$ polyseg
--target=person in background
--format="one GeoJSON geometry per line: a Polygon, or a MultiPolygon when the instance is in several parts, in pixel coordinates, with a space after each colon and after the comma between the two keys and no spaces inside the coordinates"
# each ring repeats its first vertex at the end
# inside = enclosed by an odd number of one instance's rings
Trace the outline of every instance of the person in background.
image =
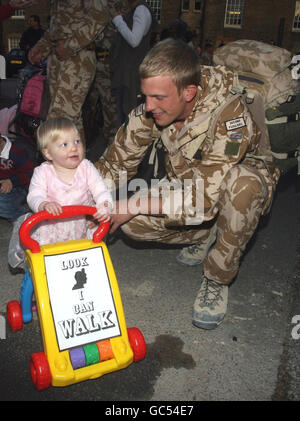
{"type": "Polygon", "coordinates": [[[202,65],[213,66],[213,44],[210,42],[206,42],[204,49],[204,51],[200,52],[200,62],[202,65]]]}
{"type": "Polygon", "coordinates": [[[27,56],[27,54],[29,50],[30,49],[36,44],[43,35],[44,31],[41,26],[40,23],[40,19],[38,15],[31,15],[29,18],[29,28],[24,31],[22,35],[19,43],[20,49],[24,50],[27,56]]]}
{"type": "Polygon", "coordinates": [[[38,42],[28,51],[28,59],[32,65],[40,64],[42,59],[50,60],[48,67],[49,73],[48,78],[51,101],[48,113],[48,118],[58,117],[63,115],[74,121],[84,141],[84,134],[82,118],[82,107],[95,75],[96,67],[96,61],[94,41],[103,31],[107,24],[109,19],[107,8],[107,0],[91,0],[87,1],[75,0],[52,0],[50,4],[50,23],[49,28],[38,42]]]}
{"type": "Polygon", "coordinates": [[[115,92],[118,116],[118,127],[124,122],[129,112],[138,105],[138,96],[140,93],[140,83],[138,71],[139,66],[149,49],[151,34],[156,25],[156,22],[151,9],[145,1],[139,0],[127,0],[129,10],[123,17],[120,10],[112,20],[117,30],[116,36],[111,50],[110,61],[112,76],[112,87],[115,92]]]}
{"type": "Polygon", "coordinates": [[[33,164],[26,152],[26,151],[18,147],[5,136],[0,134],[0,217],[12,222],[16,221],[19,217],[27,212],[24,203],[26,202],[26,198],[30,181],[33,171],[33,164]]]}
{"type": "MultiPolygon", "coordinates": [[[[103,145],[99,145],[99,139],[94,140],[91,147],[88,151],[88,155],[91,155],[91,160],[97,160],[108,144],[112,143],[115,135],[119,127],[117,120],[116,99],[113,93],[111,85],[110,58],[110,51],[115,34],[115,28],[111,20],[99,37],[95,39],[97,62],[95,77],[87,97],[85,105],[87,109],[88,116],[93,116],[93,119],[90,119],[88,130],[92,136],[97,130],[97,124],[101,119],[103,123],[102,129],[104,137],[103,145]],[[101,107],[100,119],[97,110],[101,107]]],[[[112,16],[123,7],[121,0],[110,0],[109,7],[109,11],[112,16]]]]}

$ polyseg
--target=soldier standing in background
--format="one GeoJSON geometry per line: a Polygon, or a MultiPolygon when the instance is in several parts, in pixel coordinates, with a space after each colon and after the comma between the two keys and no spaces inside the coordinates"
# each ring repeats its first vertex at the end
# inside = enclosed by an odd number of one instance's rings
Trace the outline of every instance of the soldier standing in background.
{"type": "MultiPolygon", "coordinates": [[[[100,97],[101,103],[101,109],[103,121],[103,133],[106,146],[112,143],[118,128],[117,119],[116,99],[112,92],[111,82],[110,61],[110,51],[115,34],[115,29],[111,19],[103,32],[95,41],[97,62],[95,77],[88,95],[86,104],[88,112],[89,112],[93,115],[97,107],[98,102],[100,97]]],[[[122,2],[119,0],[110,0],[108,9],[111,16],[113,16],[118,10],[122,8],[122,2]]]]}
{"type": "Polygon", "coordinates": [[[51,0],[50,5],[50,24],[49,29],[33,48],[28,52],[28,58],[31,64],[40,64],[41,60],[48,57],[50,60],[48,77],[51,100],[48,117],[54,117],[65,116],[72,120],[79,130],[84,140],[84,133],[81,113],[83,104],[95,75],[96,67],[96,62],[94,41],[104,29],[108,22],[107,0],[87,0],[83,2],[79,0],[51,0]]]}
{"type": "Polygon", "coordinates": [[[216,328],[222,321],[227,311],[228,287],[238,273],[241,256],[257,227],[261,216],[268,212],[280,173],[275,167],[269,146],[260,144],[261,134],[250,113],[242,95],[231,95],[232,89],[238,76],[224,66],[204,67],[200,73],[199,59],[195,51],[185,43],[172,39],[165,39],[151,49],[140,66],[141,87],[145,98],[145,104],[130,112],[129,118],[118,132],[113,144],[109,146],[96,165],[104,178],[111,179],[121,188],[121,171],[125,171],[128,179],[132,179],[138,171],[140,163],[152,146],[161,143],[165,151],[164,164],[165,176],[150,189],[144,186],[131,197],[116,202],[112,222],[111,233],[120,227],[126,235],[138,241],[153,241],[170,244],[186,245],[176,259],[181,263],[188,265],[203,264],[203,275],[199,274],[200,288],[194,304],[192,321],[195,326],[206,329],[216,328]]]}

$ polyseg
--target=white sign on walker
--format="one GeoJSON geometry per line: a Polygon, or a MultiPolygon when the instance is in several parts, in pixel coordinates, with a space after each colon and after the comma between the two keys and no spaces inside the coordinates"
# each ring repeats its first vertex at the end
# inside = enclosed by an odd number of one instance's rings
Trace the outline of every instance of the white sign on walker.
{"type": "Polygon", "coordinates": [[[100,246],[92,249],[82,250],[56,255],[44,256],[47,281],[53,318],[57,336],[58,346],[60,351],[114,337],[121,334],[116,310],[102,249],[100,246]]]}

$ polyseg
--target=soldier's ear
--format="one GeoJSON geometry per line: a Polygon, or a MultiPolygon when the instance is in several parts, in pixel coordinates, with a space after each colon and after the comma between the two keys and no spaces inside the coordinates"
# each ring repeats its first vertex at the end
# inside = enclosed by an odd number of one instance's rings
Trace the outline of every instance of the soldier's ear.
{"type": "Polygon", "coordinates": [[[186,101],[187,102],[191,102],[195,97],[197,90],[197,86],[195,85],[188,85],[188,86],[184,88],[183,93],[184,98],[186,101]]]}

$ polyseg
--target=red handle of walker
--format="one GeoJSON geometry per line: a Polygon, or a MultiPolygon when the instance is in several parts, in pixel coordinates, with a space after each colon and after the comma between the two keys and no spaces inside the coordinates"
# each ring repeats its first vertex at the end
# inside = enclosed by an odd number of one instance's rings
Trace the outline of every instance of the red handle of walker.
{"type": "MultiPolygon", "coordinates": [[[[63,206],[61,215],[53,215],[46,211],[42,211],[34,214],[25,221],[21,225],[19,233],[21,241],[25,247],[31,250],[31,252],[36,253],[40,252],[40,246],[38,242],[31,238],[30,233],[33,227],[38,223],[45,220],[54,219],[70,218],[71,217],[83,215],[94,215],[97,211],[96,207],[82,206],[63,206]]],[[[107,233],[110,227],[110,221],[106,222],[101,222],[98,227],[93,236],[93,241],[99,244],[107,233]]]]}

